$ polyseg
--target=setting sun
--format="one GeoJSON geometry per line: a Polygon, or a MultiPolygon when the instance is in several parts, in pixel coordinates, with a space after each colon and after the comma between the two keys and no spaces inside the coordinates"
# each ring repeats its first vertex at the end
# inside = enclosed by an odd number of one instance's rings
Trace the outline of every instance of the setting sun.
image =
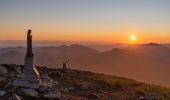
{"type": "Polygon", "coordinates": [[[136,40],[136,36],[135,35],[131,35],[130,38],[131,41],[135,41],[136,40]]]}
{"type": "Polygon", "coordinates": [[[136,43],[137,38],[136,35],[132,35],[129,37],[130,43],[132,43],[132,44],[136,43]]]}

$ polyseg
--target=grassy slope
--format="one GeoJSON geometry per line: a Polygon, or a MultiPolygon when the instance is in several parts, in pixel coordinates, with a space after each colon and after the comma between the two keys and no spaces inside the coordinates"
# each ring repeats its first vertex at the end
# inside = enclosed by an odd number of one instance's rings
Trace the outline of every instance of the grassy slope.
{"type": "MultiPolygon", "coordinates": [[[[128,96],[132,96],[128,98],[132,99],[137,100],[139,96],[150,96],[155,95],[158,99],[159,100],[170,100],[170,89],[168,88],[163,87],[154,85],[150,85],[143,83],[130,79],[114,76],[107,75],[89,72],[88,71],[84,71],[72,70],[64,74],[64,79],[63,77],[59,77],[59,75],[50,72],[49,76],[55,80],[60,82],[63,86],[67,86],[69,83],[69,86],[75,87],[79,85],[80,84],[85,84],[89,86],[88,90],[86,90],[90,93],[98,93],[102,91],[105,96],[102,98],[100,99],[106,99],[110,100],[112,98],[106,97],[108,96],[113,97],[118,100],[125,100],[119,98],[123,97],[127,98],[128,96]]],[[[78,96],[82,95],[81,92],[81,91],[85,91],[78,88],[77,87],[77,91],[72,91],[73,94],[72,95],[78,96]],[[78,90],[80,94],[76,94],[78,90]]],[[[59,69],[55,69],[57,70],[55,71],[59,71],[59,69]]],[[[83,95],[86,97],[87,97],[87,95],[83,95]]],[[[46,71],[47,73],[47,70],[43,70],[46,71]]],[[[50,70],[52,71],[51,69],[48,70],[50,70]]],[[[42,69],[41,71],[43,72],[42,69]]]]}
{"type": "MultiPolygon", "coordinates": [[[[60,100],[65,100],[64,97],[68,97],[69,99],[70,100],[92,100],[88,98],[96,98],[100,100],[138,100],[140,96],[151,97],[152,95],[156,96],[159,100],[170,100],[170,89],[168,88],[162,87],[160,86],[150,85],[143,83],[130,79],[114,76],[107,75],[90,72],[88,71],[70,70],[66,72],[61,69],[52,69],[44,67],[37,67],[38,71],[39,71],[40,75],[46,74],[47,75],[52,79],[59,83],[59,84],[49,89],[52,91],[61,91],[63,98],[60,100]]],[[[7,90],[9,90],[13,89],[13,86],[10,85],[8,88],[3,87],[9,82],[7,81],[14,81],[15,77],[16,76],[12,75],[16,73],[14,69],[15,65],[14,66],[10,65],[4,65],[8,70],[8,79],[3,82],[0,83],[0,90],[6,90],[8,91],[6,99],[11,93],[12,92],[7,90]]],[[[36,97],[35,100],[47,100],[48,99],[44,99],[40,98],[38,99],[36,97]]],[[[29,100],[34,100],[34,99],[26,99],[29,100]]],[[[14,89],[13,91],[18,91],[14,89]]],[[[91,99],[94,100],[96,99],[91,99]]]]}

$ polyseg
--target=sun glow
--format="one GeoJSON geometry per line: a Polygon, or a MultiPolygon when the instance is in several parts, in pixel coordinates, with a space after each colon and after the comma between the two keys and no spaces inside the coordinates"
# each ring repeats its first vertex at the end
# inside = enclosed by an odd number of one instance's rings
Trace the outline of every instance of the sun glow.
{"type": "Polygon", "coordinates": [[[133,41],[137,40],[136,39],[136,36],[134,35],[133,35],[129,38],[133,41]]]}
{"type": "Polygon", "coordinates": [[[131,41],[135,41],[136,40],[136,36],[135,35],[131,35],[130,38],[131,41]]]}
{"type": "Polygon", "coordinates": [[[136,43],[137,37],[135,35],[131,35],[130,38],[131,43],[136,43]]]}

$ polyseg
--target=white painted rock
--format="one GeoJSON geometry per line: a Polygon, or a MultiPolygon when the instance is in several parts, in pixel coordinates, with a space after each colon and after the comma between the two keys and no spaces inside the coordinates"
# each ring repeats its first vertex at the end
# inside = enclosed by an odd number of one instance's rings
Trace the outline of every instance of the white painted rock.
{"type": "Polygon", "coordinates": [[[0,65],[0,74],[7,74],[7,70],[4,66],[0,65]]]}
{"type": "Polygon", "coordinates": [[[6,93],[6,91],[0,91],[0,97],[4,96],[6,93]]]}
{"type": "Polygon", "coordinates": [[[59,91],[58,93],[54,93],[44,94],[44,96],[43,97],[47,99],[60,99],[61,97],[61,93],[59,91]]]}
{"type": "Polygon", "coordinates": [[[22,88],[21,91],[22,92],[27,96],[34,97],[38,97],[39,94],[36,90],[32,89],[28,89],[22,88]]]}

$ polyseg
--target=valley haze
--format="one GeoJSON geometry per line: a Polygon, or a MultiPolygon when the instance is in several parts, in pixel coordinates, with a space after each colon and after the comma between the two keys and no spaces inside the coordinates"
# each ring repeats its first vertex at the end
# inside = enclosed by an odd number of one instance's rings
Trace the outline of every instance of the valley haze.
{"type": "MultiPolygon", "coordinates": [[[[67,42],[58,42],[58,45],[54,42],[45,42],[47,43],[39,42],[35,42],[34,46],[35,58],[35,64],[38,65],[45,66],[53,68],[61,68],[62,64],[62,60],[63,61],[67,59],[69,67],[72,69],[75,69],[84,70],[107,74],[120,76],[129,78],[144,82],[151,84],[155,84],[170,87],[170,82],[168,77],[166,76],[170,76],[169,69],[170,71],[170,61],[169,63],[170,55],[170,51],[169,44],[155,44],[157,43],[141,44],[128,45],[122,44],[91,44],[91,45],[86,43],[78,44],[74,44],[67,42]],[[61,44],[65,44],[66,45],[61,45],[61,44]]],[[[0,48],[1,46],[0,53],[0,63],[3,64],[23,64],[23,61],[26,49],[24,44],[23,41],[15,42],[8,41],[6,41],[0,42],[0,48]],[[9,45],[4,45],[7,43],[9,45]]]]}

